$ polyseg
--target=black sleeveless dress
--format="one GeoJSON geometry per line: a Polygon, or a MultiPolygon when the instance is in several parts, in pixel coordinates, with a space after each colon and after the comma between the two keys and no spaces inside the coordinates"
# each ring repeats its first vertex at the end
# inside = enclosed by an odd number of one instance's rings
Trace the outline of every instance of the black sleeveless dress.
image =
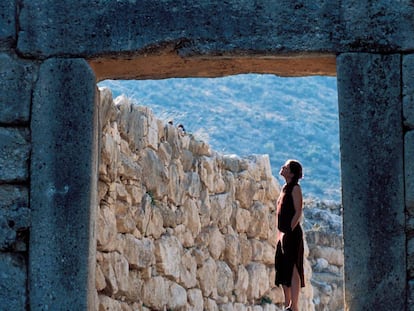
{"type": "Polygon", "coordinates": [[[296,265],[300,277],[301,287],[305,287],[304,280],[304,270],[303,265],[304,255],[303,232],[299,223],[292,232],[291,227],[291,221],[295,213],[292,193],[293,187],[298,184],[286,184],[282,190],[284,194],[280,208],[277,215],[278,219],[278,230],[284,233],[283,240],[283,251],[281,241],[278,242],[275,257],[275,268],[276,270],[275,285],[284,285],[290,288],[291,284],[294,265],[296,265]]]}

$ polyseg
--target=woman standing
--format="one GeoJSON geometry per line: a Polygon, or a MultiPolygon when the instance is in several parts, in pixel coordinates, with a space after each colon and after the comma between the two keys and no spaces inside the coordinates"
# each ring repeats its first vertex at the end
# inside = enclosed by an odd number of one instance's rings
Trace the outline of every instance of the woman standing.
{"type": "Polygon", "coordinates": [[[300,288],[304,286],[304,278],[303,259],[304,255],[303,234],[300,224],[300,219],[302,215],[302,201],[303,201],[301,188],[298,183],[302,176],[302,166],[298,161],[292,160],[288,160],[281,168],[280,175],[284,177],[286,183],[283,187],[277,202],[277,216],[278,240],[275,258],[276,277],[275,282],[276,285],[282,285],[284,294],[286,310],[293,311],[299,311],[298,304],[300,288]]]}

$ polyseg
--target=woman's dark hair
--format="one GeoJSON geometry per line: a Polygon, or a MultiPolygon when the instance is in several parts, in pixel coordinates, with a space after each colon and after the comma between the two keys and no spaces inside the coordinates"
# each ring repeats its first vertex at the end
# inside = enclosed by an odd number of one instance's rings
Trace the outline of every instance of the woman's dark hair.
{"type": "Polygon", "coordinates": [[[303,176],[302,171],[302,166],[299,161],[293,160],[289,160],[289,166],[291,173],[293,173],[292,183],[296,184],[303,176]]]}

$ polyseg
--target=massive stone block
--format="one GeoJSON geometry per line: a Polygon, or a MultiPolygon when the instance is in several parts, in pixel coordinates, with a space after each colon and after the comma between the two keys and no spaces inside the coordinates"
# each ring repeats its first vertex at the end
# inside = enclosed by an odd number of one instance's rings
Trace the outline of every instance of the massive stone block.
{"type": "Polygon", "coordinates": [[[343,51],[378,52],[386,52],[408,51],[413,49],[414,45],[414,38],[413,34],[414,24],[414,20],[412,17],[414,13],[414,8],[411,0],[400,0],[393,2],[386,0],[371,1],[351,0],[342,0],[340,10],[340,38],[343,51]]]}
{"type": "Polygon", "coordinates": [[[0,123],[13,124],[27,124],[29,120],[31,95],[34,77],[34,67],[30,62],[18,60],[11,56],[5,53],[0,53],[0,76],[2,79],[0,85],[0,123]]]}
{"type": "Polygon", "coordinates": [[[62,54],[83,55],[87,56],[137,51],[150,53],[168,43],[172,43],[181,55],[218,55],[243,51],[248,54],[272,54],[276,52],[319,52],[336,50],[336,29],[339,19],[339,0],[297,1],[288,0],[278,1],[258,1],[254,2],[243,0],[222,1],[218,0],[200,1],[192,3],[183,0],[141,1],[69,1],[40,0],[42,1],[24,1],[20,17],[20,27],[18,49],[26,55],[35,55],[39,57],[62,54]]]}
{"type": "Polygon", "coordinates": [[[0,127],[0,183],[21,182],[27,182],[29,175],[30,144],[29,128],[22,128],[0,127]]]}
{"type": "Polygon", "coordinates": [[[400,94],[400,67],[401,59],[399,55],[384,55],[360,53],[356,54],[340,54],[337,59],[341,154],[341,166],[344,212],[343,217],[345,268],[345,301],[348,310],[367,310],[404,309],[406,286],[406,269],[405,260],[406,252],[404,192],[403,139],[402,105],[400,94]]]}
{"type": "Polygon", "coordinates": [[[404,124],[409,128],[414,129],[414,74],[413,76],[414,68],[414,54],[411,54],[403,56],[403,77],[402,75],[403,81],[403,108],[404,124]]]}
{"type": "Polygon", "coordinates": [[[17,1],[13,0],[4,0],[0,2],[0,50],[5,50],[9,49],[16,40],[16,17],[17,1]]]}
{"type": "Polygon", "coordinates": [[[94,227],[97,184],[97,131],[95,102],[95,78],[86,62],[80,59],[55,59],[51,58],[42,64],[39,71],[39,76],[34,93],[31,124],[32,134],[31,183],[30,202],[32,214],[32,225],[30,234],[29,267],[31,310],[87,310],[89,305],[93,311],[93,301],[88,301],[88,293],[92,296],[94,286],[95,264],[95,244],[94,227]]]}

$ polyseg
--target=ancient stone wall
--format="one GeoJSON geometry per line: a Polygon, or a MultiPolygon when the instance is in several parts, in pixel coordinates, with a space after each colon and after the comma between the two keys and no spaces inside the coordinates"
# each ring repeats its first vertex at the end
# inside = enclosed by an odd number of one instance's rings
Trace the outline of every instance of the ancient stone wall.
{"type": "MultiPolygon", "coordinates": [[[[276,238],[275,201],[279,193],[279,184],[272,175],[268,157],[259,155],[246,158],[221,155],[210,149],[209,145],[188,134],[180,132],[176,127],[157,120],[148,108],[135,105],[123,97],[117,98],[114,104],[109,89],[101,89],[101,115],[102,135],[101,158],[99,169],[99,195],[100,201],[97,220],[97,255],[96,284],[100,310],[160,310],[164,308],[172,310],[249,310],[280,310],[273,302],[281,306],[283,299],[281,288],[274,286],[274,259],[276,238]]],[[[310,264],[306,261],[306,286],[302,291],[302,310],[314,310],[310,264]]]]}
{"type": "Polygon", "coordinates": [[[0,222],[0,270],[1,280],[0,303],[2,307],[7,306],[15,310],[22,310],[26,308],[27,298],[28,241],[30,224],[29,193],[30,189],[29,176],[29,165],[31,144],[29,127],[31,96],[31,90],[35,74],[35,67],[29,62],[23,61],[5,53],[0,53],[0,75],[2,79],[0,85],[0,222]]]}

